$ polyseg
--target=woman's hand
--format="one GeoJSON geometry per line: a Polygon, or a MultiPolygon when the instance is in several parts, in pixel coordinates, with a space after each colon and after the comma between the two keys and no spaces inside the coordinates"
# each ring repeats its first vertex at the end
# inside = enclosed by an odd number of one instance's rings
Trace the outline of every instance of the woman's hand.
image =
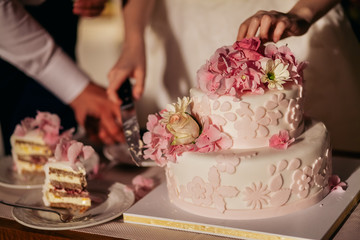
{"type": "Polygon", "coordinates": [[[127,78],[131,78],[135,80],[135,84],[133,85],[132,92],[133,98],[136,100],[140,99],[143,93],[144,89],[145,73],[146,69],[145,48],[143,40],[141,38],[131,42],[131,44],[124,44],[122,53],[120,57],[108,74],[109,84],[107,92],[109,99],[118,104],[122,103],[117,94],[117,91],[121,86],[127,78]]]}
{"type": "Polygon", "coordinates": [[[294,14],[288,13],[283,13],[275,11],[259,11],[254,15],[247,19],[240,25],[238,33],[237,40],[241,40],[244,38],[256,37],[255,36],[259,29],[259,37],[263,42],[270,41],[276,42],[283,38],[291,36],[298,36],[306,33],[311,24],[304,19],[294,14]]]}
{"type": "Polygon", "coordinates": [[[307,32],[311,25],[328,12],[328,11],[341,1],[339,0],[299,0],[288,13],[284,13],[276,11],[259,11],[255,14],[244,21],[240,26],[238,32],[237,40],[241,40],[245,38],[255,37],[259,29],[259,37],[263,42],[270,41],[276,42],[284,38],[291,36],[299,36],[307,32]]]}

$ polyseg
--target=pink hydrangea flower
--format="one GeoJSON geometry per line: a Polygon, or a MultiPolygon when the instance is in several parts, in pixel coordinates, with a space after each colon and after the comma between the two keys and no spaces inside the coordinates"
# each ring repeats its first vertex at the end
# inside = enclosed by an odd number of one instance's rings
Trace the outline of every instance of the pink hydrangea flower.
{"type": "Polygon", "coordinates": [[[259,52],[260,40],[256,38],[246,39],[235,43],[231,46],[225,46],[216,50],[214,54],[210,58],[199,70],[197,74],[198,80],[198,85],[200,89],[209,94],[222,95],[234,95],[241,94],[245,92],[260,93],[264,92],[258,89],[261,88],[261,65],[258,61],[264,56],[259,52]]]}
{"type": "Polygon", "coordinates": [[[95,151],[94,150],[91,146],[84,146],[84,144],[75,140],[73,140],[62,138],[55,148],[54,156],[54,160],[57,161],[68,161],[74,165],[75,165],[75,163],[79,161],[83,161],[88,159],[93,155],[95,151]]]}
{"type": "Polygon", "coordinates": [[[340,177],[337,175],[332,175],[329,179],[329,186],[331,191],[333,191],[344,192],[347,188],[347,183],[341,181],[340,177]]]}
{"type": "Polygon", "coordinates": [[[149,131],[144,134],[143,139],[145,146],[146,150],[144,152],[144,157],[154,160],[159,166],[164,166],[171,157],[170,155],[168,160],[166,157],[171,146],[172,139],[173,137],[171,133],[166,130],[166,125],[159,121],[163,118],[158,114],[152,114],[148,116],[147,129],[149,131]]]}
{"type": "Polygon", "coordinates": [[[211,123],[208,118],[201,126],[202,131],[199,137],[195,139],[194,143],[174,145],[170,144],[173,142],[174,136],[166,127],[162,120],[163,119],[160,114],[153,114],[148,117],[147,127],[148,131],[144,134],[143,139],[145,144],[144,157],[155,161],[160,166],[165,166],[169,162],[177,162],[177,156],[181,156],[185,152],[208,152],[217,151],[230,148],[232,145],[232,141],[230,137],[219,130],[221,129],[211,123]]]}
{"type": "Polygon", "coordinates": [[[287,149],[291,143],[295,142],[295,138],[290,138],[289,133],[287,130],[281,130],[280,129],[279,134],[274,134],[269,140],[269,146],[273,148],[280,149],[287,149]]]}
{"type": "Polygon", "coordinates": [[[269,44],[265,47],[261,45],[259,38],[251,38],[238,41],[230,46],[224,46],[216,50],[214,54],[210,58],[197,72],[197,77],[198,87],[203,91],[209,95],[219,96],[224,95],[237,96],[249,92],[255,94],[263,94],[267,84],[260,81],[261,78],[264,78],[264,70],[260,63],[265,59],[268,59],[280,61],[282,65],[286,66],[286,70],[289,74],[289,80],[293,81],[297,84],[301,84],[303,76],[302,72],[307,63],[303,62],[298,63],[290,49],[286,46],[277,47],[273,44],[269,44]]]}
{"type": "Polygon", "coordinates": [[[202,133],[198,138],[195,143],[197,148],[198,148],[197,151],[200,152],[204,153],[211,152],[215,152],[223,149],[227,149],[231,147],[232,145],[232,141],[230,137],[224,133],[220,131],[220,129],[215,125],[210,124],[209,121],[205,121],[203,127],[202,133]]]}
{"type": "Polygon", "coordinates": [[[264,54],[265,56],[274,60],[277,59],[281,60],[283,63],[289,65],[288,70],[290,74],[290,78],[294,80],[297,84],[302,84],[303,78],[303,71],[306,66],[307,66],[307,62],[297,62],[294,55],[290,49],[286,46],[277,47],[273,44],[269,44],[265,47],[264,54]]]}
{"type": "Polygon", "coordinates": [[[29,132],[34,130],[39,131],[43,134],[43,138],[46,144],[51,146],[55,146],[59,142],[60,138],[71,138],[74,131],[73,128],[66,131],[60,134],[61,127],[60,123],[60,119],[57,114],[52,114],[48,112],[42,112],[38,111],[35,118],[28,117],[21,121],[21,123],[17,125],[13,133],[18,136],[24,136],[29,132]]]}

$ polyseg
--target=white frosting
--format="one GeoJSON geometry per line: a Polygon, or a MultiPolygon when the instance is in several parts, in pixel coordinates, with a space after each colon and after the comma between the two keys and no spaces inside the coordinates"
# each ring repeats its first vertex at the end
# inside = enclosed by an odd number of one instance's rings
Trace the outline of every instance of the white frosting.
{"type": "Polygon", "coordinates": [[[271,136],[279,133],[280,130],[288,130],[291,137],[298,137],[303,131],[304,126],[303,121],[302,92],[302,86],[293,84],[285,86],[285,90],[267,90],[263,95],[245,94],[238,98],[231,96],[221,96],[213,99],[197,88],[190,89],[190,95],[194,103],[192,107],[192,112],[200,119],[207,117],[211,119],[213,124],[221,126],[222,130],[232,138],[233,142],[233,148],[246,148],[267,147],[271,136]]]}
{"type": "Polygon", "coordinates": [[[43,139],[41,132],[36,130],[32,130],[34,131],[29,131],[26,135],[22,136],[17,136],[13,134],[10,138],[10,142],[12,147],[12,154],[13,158],[18,174],[22,174],[24,172],[43,172],[43,165],[39,164],[32,163],[19,160],[18,156],[22,155],[26,156],[37,155],[50,156],[53,154],[51,149],[46,144],[43,139]],[[17,140],[24,142],[25,143],[16,143],[17,140]]]}
{"type": "Polygon", "coordinates": [[[186,152],[179,156],[177,163],[169,162],[166,168],[167,181],[170,198],[174,204],[183,209],[199,215],[229,219],[243,219],[272,217],[285,214],[311,205],[321,200],[328,191],[328,178],[331,174],[331,156],[329,135],[323,123],[312,121],[307,124],[305,132],[297,138],[295,143],[285,150],[279,150],[271,148],[234,149],[213,153],[196,153],[186,152]]]}
{"type": "Polygon", "coordinates": [[[32,143],[35,143],[41,145],[46,145],[45,141],[44,141],[42,133],[36,129],[37,130],[33,130],[26,133],[26,135],[22,136],[12,135],[10,139],[12,146],[14,146],[15,141],[18,140],[24,141],[32,143]]]}
{"type": "Polygon", "coordinates": [[[43,201],[45,206],[50,206],[52,202],[53,203],[65,203],[78,205],[83,206],[91,206],[91,200],[90,198],[80,197],[63,197],[59,198],[59,197],[50,192],[46,192],[43,197],[43,201]]]}

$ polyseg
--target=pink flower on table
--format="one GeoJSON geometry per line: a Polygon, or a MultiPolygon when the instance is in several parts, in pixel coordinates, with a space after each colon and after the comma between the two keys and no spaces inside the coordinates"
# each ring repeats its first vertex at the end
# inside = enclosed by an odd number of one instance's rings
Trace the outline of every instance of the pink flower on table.
{"type": "Polygon", "coordinates": [[[281,130],[280,129],[279,134],[274,134],[269,140],[269,146],[273,148],[280,149],[287,149],[289,145],[295,141],[295,138],[290,138],[289,133],[287,130],[281,130]]]}
{"type": "Polygon", "coordinates": [[[154,187],[155,186],[154,181],[152,178],[148,178],[143,176],[144,175],[136,175],[132,180],[133,189],[136,199],[138,200],[142,198],[151,191],[154,187]]]}
{"type": "Polygon", "coordinates": [[[329,186],[331,191],[344,192],[347,188],[347,183],[341,181],[340,177],[337,175],[332,175],[329,179],[329,186]]]}

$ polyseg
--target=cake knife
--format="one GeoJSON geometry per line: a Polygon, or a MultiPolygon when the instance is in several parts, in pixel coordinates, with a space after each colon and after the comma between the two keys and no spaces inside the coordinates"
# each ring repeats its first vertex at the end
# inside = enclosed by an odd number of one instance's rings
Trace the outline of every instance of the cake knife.
{"type": "Polygon", "coordinates": [[[143,143],[141,139],[140,133],[140,129],[136,113],[135,105],[133,101],[132,94],[132,89],[130,79],[127,79],[122,85],[117,92],[119,97],[122,101],[121,110],[121,114],[122,118],[124,135],[126,140],[131,157],[134,163],[138,166],[149,166],[153,165],[154,161],[144,159],[143,154],[143,143]]]}

